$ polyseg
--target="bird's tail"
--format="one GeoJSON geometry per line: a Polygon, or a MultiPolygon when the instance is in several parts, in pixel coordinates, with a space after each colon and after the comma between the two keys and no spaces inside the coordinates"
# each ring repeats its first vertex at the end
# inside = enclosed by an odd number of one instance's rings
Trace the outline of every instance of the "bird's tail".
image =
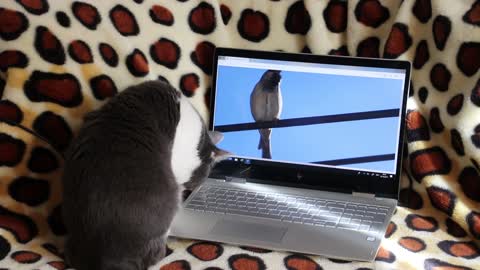
{"type": "Polygon", "coordinates": [[[258,149],[262,149],[262,158],[266,158],[271,159],[271,149],[270,145],[271,129],[261,129],[259,130],[260,134],[260,138],[259,142],[258,149]]]}

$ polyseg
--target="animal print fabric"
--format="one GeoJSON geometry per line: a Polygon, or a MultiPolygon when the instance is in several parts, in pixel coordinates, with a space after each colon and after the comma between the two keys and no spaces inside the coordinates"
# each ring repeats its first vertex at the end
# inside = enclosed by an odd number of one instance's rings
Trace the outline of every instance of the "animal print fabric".
{"type": "MultiPolygon", "coordinates": [[[[480,269],[480,71],[480,1],[464,0],[451,1],[441,0],[304,0],[148,0],[92,1],[2,0],[0,4],[0,119],[24,125],[51,141],[59,149],[65,149],[77,131],[85,113],[100,106],[109,98],[128,86],[145,80],[156,79],[166,80],[189,97],[203,117],[207,118],[213,49],[218,46],[297,52],[411,60],[413,69],[408,107],[405,160],[400,195],[402,206],[397,209],[374,263],[347,262],[320,257],[197,241],[170,239],[169,255],[153,269],[165,270],[196,269],[220,270],[287,269],[292,270],[315,269],[480,269]]],[[[67,267],[62,259],[62,240],[66,232],[60,217],[61,207],[60,178],[63,159],[48,145],[20,128],[0,122],[0,269],[63,269],[67,267]]]]}

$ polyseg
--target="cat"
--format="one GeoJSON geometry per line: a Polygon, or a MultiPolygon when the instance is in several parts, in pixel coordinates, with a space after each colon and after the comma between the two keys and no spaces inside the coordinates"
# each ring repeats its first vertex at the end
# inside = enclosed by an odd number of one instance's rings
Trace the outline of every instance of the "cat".
{"type": "Polygon", "coordinates": [[[167,235],[173,218],[181,202],[182,185],[192,188],[206,178],[215,163],[228,156],[229,152],[220,149],[215,146],[223,137],[221,133],[208,131],[201,117],[184,95],[168,84],[160,81],[149,81],[128,88],[111,99],[99,109],[88,113],[78,134],[66,152],[64,171],[62,179],[64,199],[62,213],[68,234],[65,245],[65,254],[66,262],[77,270],[100,270],[127,269],[144,270],[158,262],[165,256],[167,235]]]}

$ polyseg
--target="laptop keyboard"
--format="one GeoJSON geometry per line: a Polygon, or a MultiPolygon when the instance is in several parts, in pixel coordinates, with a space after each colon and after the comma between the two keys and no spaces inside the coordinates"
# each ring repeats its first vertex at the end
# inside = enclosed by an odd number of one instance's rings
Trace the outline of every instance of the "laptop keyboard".
{"type": "Polygon", "coordinates": [[[204,212],[217,213],[229,215],[238,215],[258,217],[277,220],[286,222],[349,230],[360,231],[378,233],[389,209],[383,206],[370,205],[341,201],[321,199],[287,194],[255,192],[232,188],[228,188],[211,186],[203,186],[184,208],[204,212]]]}

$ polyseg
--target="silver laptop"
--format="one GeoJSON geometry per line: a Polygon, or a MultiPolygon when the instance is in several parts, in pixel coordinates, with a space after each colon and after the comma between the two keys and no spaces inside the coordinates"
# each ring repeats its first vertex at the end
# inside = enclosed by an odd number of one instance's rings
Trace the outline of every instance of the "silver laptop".
{"type": "Polygon", "coordinates": [[[271,249],[323,255],[328,257],[352,260],[370,261],[374,259],[397,204],[401,167],[405,111],[410,75],[410,63],[405,61],[257,51],[217,48],[214,57],[210,129],[222,132],[225,136],[219,147],[234,152],[234,156],[216,165],[206,182],[193,191],[173,221],[171,233],[175,237],[206,240],[271,249]]]}

